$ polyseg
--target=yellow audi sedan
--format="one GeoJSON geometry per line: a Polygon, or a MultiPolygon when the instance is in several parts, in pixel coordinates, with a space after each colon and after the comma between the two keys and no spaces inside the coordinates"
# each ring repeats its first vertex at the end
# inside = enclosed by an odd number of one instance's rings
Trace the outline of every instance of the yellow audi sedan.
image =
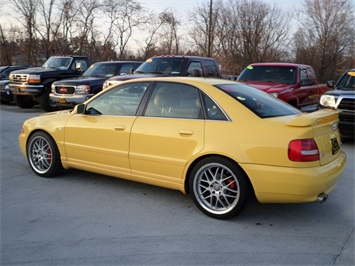
{"type": "Polygon", "coordinates": [[[198,208],[205,214],[214,218],[223,219],[235,216],[241,209],[249,192],[254,194],[260,203],[294,203],[324,201],[335,186],[346,165],[346,154],[342,151],[338,125],[338,111],[322,110],[311,113],[304,113],[270,95],[252,87],[229,80],[180,77],[165,77],[130,80],[102,92],[71,110],[50,113],[26,120],[19,138],[20,149],[26,157],[32,170],[39,176],[50,177],[60,174],[63,169],[74,168],[177,190],[190,195],[198,208]]]}

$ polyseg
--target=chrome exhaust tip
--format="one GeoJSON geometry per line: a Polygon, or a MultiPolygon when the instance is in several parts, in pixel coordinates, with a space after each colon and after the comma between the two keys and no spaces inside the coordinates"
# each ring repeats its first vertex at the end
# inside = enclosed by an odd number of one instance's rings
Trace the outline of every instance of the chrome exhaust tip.
{"type": "Polygon", "coordinates": [[[317,202],[322,203],[326,201],[328,197],[328,194],[324,193],[322,193],[318,195],[317,198],[317,202]]]}

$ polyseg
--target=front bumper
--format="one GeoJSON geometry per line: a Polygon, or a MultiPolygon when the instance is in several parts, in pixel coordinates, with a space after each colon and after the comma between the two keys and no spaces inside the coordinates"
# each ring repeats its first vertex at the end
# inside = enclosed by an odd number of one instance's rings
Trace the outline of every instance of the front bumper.
{"type": "Polygon", "coordinates": [[[262,203],[290,203],[313,202],[317,201],[317,196],[323,193],[327,194],[332,191],[345,168],[346,162],[346,154],[341,150],[339,155],[334,161],[322,166],[306,168],[292,168],[260,165],[246,164],[242,164],[241,166],[250,178],[257,200],[262,203]]]}
{"type": "Polygon", "coordinates": [[[74,94],[70,95],[66,94],[59,95],[59,94],[50,93],[50,101],[58,105],[58,106],[67,107],[73,107],[79,104],[83,103],[94,95],[95,94],[88,94],[82,95],[84,94],[78,95],[74,94]]]}
{"type": "Polygon", "coordinates": [[[40,95],[42,92],[44,88],[44,85],[32,85],[24,84],[26,85],[20,84],[10,83],[9,85],[10,91],[11,89],[12,94],[19,95],[40,95]]]}

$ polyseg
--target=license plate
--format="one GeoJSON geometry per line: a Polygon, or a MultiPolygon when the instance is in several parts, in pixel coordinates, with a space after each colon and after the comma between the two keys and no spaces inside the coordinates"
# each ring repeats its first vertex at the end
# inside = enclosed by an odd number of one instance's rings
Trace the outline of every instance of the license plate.
{"type": "Polygon", "coordinates": [[[331,138],[332,152],[333,155],[338,152],[340,148],[339,145],[339,144],[336,138],[333,138],[332,140],[331,138]]]}
{"type": "Polygon", "coordinates": [[[65,98],[60,98],[59,101],[59,103],[66,103],[66,102],[65,98]]]}
{"type": "Polygon", "coordinates": [[[19,94],[20,92],[20,88],[18,87],[16,87],[14,93],[15,94],[19,94]]]}

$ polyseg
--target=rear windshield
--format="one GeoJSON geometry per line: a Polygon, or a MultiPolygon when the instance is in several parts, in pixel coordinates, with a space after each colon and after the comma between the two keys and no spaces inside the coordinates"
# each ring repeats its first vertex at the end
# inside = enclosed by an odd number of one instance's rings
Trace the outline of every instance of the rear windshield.
{"type": "Polygon", "coordinates": [[[278,99],[273,96],[266,93],[250,86],[236,83],[237,84],[228,84],[216,85],[216,87],[227,93],[229,95],[242,104],[254,113],[261,118],[277,117],[284,116],[292,115],[301,113],[298,109],[278,99]]]}

